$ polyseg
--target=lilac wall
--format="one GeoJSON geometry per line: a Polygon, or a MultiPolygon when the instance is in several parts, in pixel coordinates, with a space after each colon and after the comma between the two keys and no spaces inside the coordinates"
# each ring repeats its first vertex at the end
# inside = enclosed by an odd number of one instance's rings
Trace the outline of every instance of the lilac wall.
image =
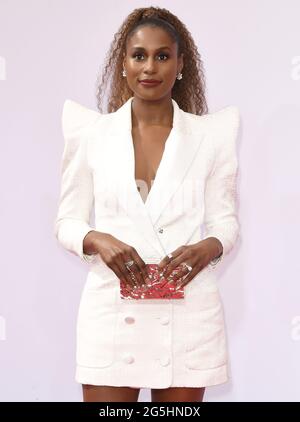
{"type": "MultiPolygon", "coordinates": [[[[69,98],[95,109],[96,101],[94,96],[96,75],[112,38],[122,21],[134,8],[152,5],[166,7],[184,21],[192,33],[205,64],[210,112],[231,104],[240,107],[242,121],[239,142],[240,173],[239,178],[239,209],[242,232],[240,240],[223,269],[219,271],[221,292],[225,309],[231,359],[231,382],[207,389],[205,399],[210,401],[277,400],[290,401],[299,400],[300,382],[299,356],[300,350],[300,260],[298,255],[300,202],[299,197],[300,76],[299,21],[300,5],[299,1],[237,0],[131,2],[83,0],[0,0],[0,114],[1,252],[2,275],[0,284],[0,401],[77,401],[82,399],[81,386],[74,381],[75,361],[75,327],[78,303],[88,268],[74,256],[62,250],[53,236],[53,224],[56,213],[60,184],[60,163],[63,146],[61,127],[61,113],[64,100],[69,98]]],[[[150,401],[150,390],[141,390],[140,401],[150,401]]]]}

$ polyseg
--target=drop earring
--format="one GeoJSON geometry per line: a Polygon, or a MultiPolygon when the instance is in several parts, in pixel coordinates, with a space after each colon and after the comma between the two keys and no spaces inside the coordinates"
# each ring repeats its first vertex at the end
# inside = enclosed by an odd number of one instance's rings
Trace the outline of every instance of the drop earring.
{"type": "Polygon", "coordinates": [[[127,70],[123,69],[122,74],[123,77],[126,77],[126,71],[127,70]]]}

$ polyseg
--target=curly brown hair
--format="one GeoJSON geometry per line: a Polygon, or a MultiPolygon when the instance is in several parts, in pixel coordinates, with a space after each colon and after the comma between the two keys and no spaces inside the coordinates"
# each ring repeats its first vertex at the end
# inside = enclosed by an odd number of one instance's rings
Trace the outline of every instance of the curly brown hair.
{"type": "Polygon", "coordinates": [[[184,52],[184,64],[183,73],[184,77],[180,80],[176,80],[172,89],[172,97],[184,111],[199,115],[207,113],[208,109],[205,94],[205,79],[202,60],[192,37],[185,25],[174,15],[168,10],[164,8],[153,7],[135,9],[127,17],[115,35],[105,59],[105,65],[102,75],[98,76],[97,81],[97,91],[96,96],[98,109],[102,113],[102,106],[105,90],[108,89],[108,101],[107,110],[109,113],[115,111],[125,103],[133,94],[131,90],[126,82],[126,78],[122,77],[123,62],[123,58],[126,53],[126,47],[128,39],[133,35],[136,30],[142,26],[147,25],[161,28],[167,31],[170,36],[177,44],[178,57],[184,52]],[[111,80],[110,86],[109,79],[111,80]]]}

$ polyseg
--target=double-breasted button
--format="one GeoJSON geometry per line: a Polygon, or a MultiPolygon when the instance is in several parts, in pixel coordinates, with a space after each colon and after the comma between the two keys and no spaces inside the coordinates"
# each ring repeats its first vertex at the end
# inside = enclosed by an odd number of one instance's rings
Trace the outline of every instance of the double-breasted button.
{"type": "Polygon", "coordinates": [[[163,228],[159,228],[158,232],[161,233],[163,233],[164,229],[163,231],[163,228]]]}
{"type": "Polygon", "coordinates": [[[167,356],[162,356],[160,359],[160,363],[162,366],[166,366],[170,364],[170,358],[167,356]]]}
{"type": "Polygon", "coordinates": [[[126,355],[124,355],[122,359],[123,359],[124,362],[130,364],[134,362],[134,357],[132,355],[128,354],[126,355]]]}
{"type": "Polygon", "coordinates": [[[160,321],[161,321],[161,324],[165,325],[169,324],[170,320],[171,319],[167,316],[163,317],[162,317],[160,321]]]}
{"type": "Polygon", "coordinates": [[[130,316],[126,316],[125,319],[124,319],[127,324],[133,324],[135,322],[135,318],[130,316]]]}

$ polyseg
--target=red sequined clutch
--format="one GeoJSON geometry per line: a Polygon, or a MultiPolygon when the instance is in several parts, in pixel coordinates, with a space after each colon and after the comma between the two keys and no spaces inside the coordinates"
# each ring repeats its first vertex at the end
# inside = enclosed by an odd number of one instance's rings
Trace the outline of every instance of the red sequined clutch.
{"type": "Polygon", "coordinates": [[[146,280],[147,287],[139,287],[134,288],[130,286],[127,286],[127,281],[124,279],[120,279],[120,295],[122,299],[177,299],[184,298],[184,287],[179,288],[181,289],[176,290],[177,285],[182,281],[182,277],[175,282],[172,278],[180,272],[183,268],[182,264],[175,269],[174,269],[166,280],[162,274],[162,270],[158,269],[158,264],[146,264],[146,268],[148,276],[146,280]]]}

